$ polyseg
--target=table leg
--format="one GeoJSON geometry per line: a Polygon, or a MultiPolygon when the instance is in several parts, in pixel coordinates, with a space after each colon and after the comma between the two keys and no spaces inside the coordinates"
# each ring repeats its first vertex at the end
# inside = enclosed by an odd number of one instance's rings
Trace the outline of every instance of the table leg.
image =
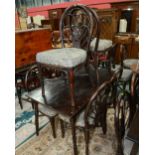
{"type": "Polygon", "coordinates": [[[19,102],[21,109],[23,109],[22,101],[21,96],[21,88],[19,87],[17,87],[16,90],[19,102]]]}
{"type": "Polygon", "coordinates": [[[39,134],[39,118],[38,120],[39,114],[38,107],[38,103],[35,102],[33,103],[35,107],[35,119],[36,133],[37,137],[39,134]]]}

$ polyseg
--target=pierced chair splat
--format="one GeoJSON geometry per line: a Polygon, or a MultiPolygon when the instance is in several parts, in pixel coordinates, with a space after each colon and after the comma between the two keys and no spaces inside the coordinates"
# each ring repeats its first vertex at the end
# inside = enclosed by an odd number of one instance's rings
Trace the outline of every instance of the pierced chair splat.
{"type": "MultiPolygon", "coordinates": [[[[68,75],[69,82],[70,88],[70,92],[71,104],[74,108],[75,104],[74,99],[74,69],[86,64],[87,60],[87,53],[93,29],[93,23],[92,16],[88,9],[85,6],[81,5],[73,5],[65,10],[60,20],[60,35],[62,46],[62,48],[60,49],[49,50],[41,52],[36,54],[36,60],[40,69],[40,73],[41,81],[43,81],[42,70],[41,68],[46,67],[56,68],[60,70],[65,70],[68,75]],[[70,48],[65,48],[64,29],[69,29],[70,34],[72,42],[72,47],[70,48]]],[[[42,85],[43,95],[45,98],[44,90],[43,86],[44,86],[43,82],[40,84],[42,85]]]]}

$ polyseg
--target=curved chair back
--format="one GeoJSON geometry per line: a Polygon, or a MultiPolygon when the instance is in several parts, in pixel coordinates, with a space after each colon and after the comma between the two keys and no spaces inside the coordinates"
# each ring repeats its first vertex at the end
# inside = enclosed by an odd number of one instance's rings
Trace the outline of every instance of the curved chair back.
{"type": "Polygon", "coordinates": [[[117,149],[117,153],[119,154],[123,154],[123,148],[122,141],[129,126],[130,122],[131,109],[130,102],[130,97],[126,95],[125,97],[124,95],[120,93],[118,97],[117,97],[115,109],[115,130],[118,144],[117,149]]]}
{"type": "Polygon", "coordinates": [[[91,42],[91,38],[93,31],[94,26],[94,22],[92,16],[92,15],[87,7],[83,5],[73,5],[66,9],[61,17],[60,22],[59,31],[60,29],[60,37],[62,45],[62,47],[65,47],[64,40],[65,37],[64,32],[66,29],[70,32],[70,36],[72,41],[72,45],[73,47],[86,49],[88,51],[90,40],[91,42]]]}
{"type": "Polygon", "coordinates": [[[107,106],[113,102],[114,101],[113,98],[115,98],[115,94],[113,90],[114,84],[117,80],[117,76],[114,74],[110,80],[105,82],[101,84],[95,92],[90,99],[88,104],[85,110],[85,122],[86,128],[90,128],[88,127],[92,125],[90,124],[96,125],[94,126],[99,126],[103,127],[103,131],[106,132],[106,116],[107,106]]]}

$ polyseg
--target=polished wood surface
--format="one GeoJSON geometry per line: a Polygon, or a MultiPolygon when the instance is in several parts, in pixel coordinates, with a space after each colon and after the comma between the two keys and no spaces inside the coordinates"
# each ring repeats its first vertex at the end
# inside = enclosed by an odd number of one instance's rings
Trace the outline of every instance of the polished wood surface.
{"type": "Polygon", "coordinates": [[[131,67],[130,67],[134,74],[135,73],[139,73],[139,64],[132,64],[131,67]]]}
{"type": "Polygon", "coordinates": [[[26,30],[16,31],[15,36],[15,66],[17,70],[17,68],[21,68],[25,66],[26,66],[35,62],[36,53],[41,51],[51,49],[51,33],[50,29],[46,29],[47,28],[43,29],[36,29],[26,30]]]}
{"type": "Polygon", "coordinates": [[[117,33],[118,26],[118,22],[119,18],[118,9],[106,9],[102,10],[96,10],[97,13],[99,17],[101,23],[100,24],[101,30],[100,34],[100,38],[113,40],[115,33],[117,33]]]}
{"type": "Polygon", "coordinates": [[[115,36],[114,42],[118,45],[116,49],[115,55],[115,59],[116,63],[119,63],[121,60],[120,45],[125,45],[127,48],[127,58],[138,58],[139,56],[139,41],[137,41],[138,35],[139,34],[133,33],[117,33],[115,36]]]}

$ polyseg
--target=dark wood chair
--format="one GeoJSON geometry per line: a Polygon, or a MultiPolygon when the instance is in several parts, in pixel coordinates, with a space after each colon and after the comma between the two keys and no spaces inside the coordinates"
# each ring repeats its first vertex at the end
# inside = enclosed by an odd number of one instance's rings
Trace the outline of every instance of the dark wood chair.
{"type": "Polygon", "coordinates": [[[97,32],[95,33],[93,33],[93,37],[90,44],[90,55],[91,53],[90,59],[91,57],[90,62],[92,65],[93,63],[96,71],[97,85],[101,84],[103,82],[101,78],[100,80],[100,72],[101,68],[102,70],[104,69],[108,71],[108,74],[111,74],[111,65],[114,65],[115,49],[116,44],[111,41],[113,40],[106,39],[102,39],[100,38],[101,26],[101,22],[98,16],[95,11],[92,10],[91,12],[92,12],[94,19],[94,20],[96,23],[96,27],[93,29],[97,29],[97,32]]]}
{"type": "MultiPolygon", "coordinates": [[[[28,65],[24,67],[19,68],[15,70],[15,80],[16,94],[18,98],[21,109],[23,109],[23,105],[22,101],[23,99],[23,95],[27,90],[25,89],[27,89],[25,85],[25,77],[27,73],[28,70],[33,66],[35,66],[35,63],[28,65]]],[[[28,79],[31,81],[35,80],[34,79],[34,76],[33,79],[28,79]]]]}
{"type": "MultiPolygon", "coordinates": [[[[133,131],[134,127],[135,128],[136,134],[137,134],[137,131],[139,131],[138,126],[138,124],[134,124],[134,126],[132,124],[134,123],[132,123],[134,119],[135,115],[136,112],[139,107],[138,105],[139,101],[139,77],[138,73],[133,73],[130,88],[130,92],[126,92],[126,93],[119,92],[117,97],[115,109],[115,127],[118,144],[117,150],[117,154],[120,155],[129,154],[136,155],[136,153],[132,153],[136,151],[137,151],[138,142],[137,141],[135,145],[135,141],[131,140],[132,139],[127,136],[129,133],[131,127],[133,131]]],[[[135,135],[137,137],[138,135],[135,135]]],[[[136,120],[137,122],[137,117],[136,120]]]]}
{"type": "Polygon", "coordinates": [[[135,73],[134,70],[132,75],[131,82],[131,87],[130,85],[131,89],[130,87],[131,102],[131,114],[130,123],[132,121],[137,108],[139,108],[139,73],[138,69],[135,73]]]}
{"type": "Polygon", "coordinates": [[[115,64],[114,66],[111,66],[111,70],[113,71],[117,71],[118,69],[122,68],[122,73],[119,80],[118,79],[118,83],[117,85],[119,90],[125,95],[125,94],[130,92],[130,89],[129,90],[127,86],[129,86],[129,89],[130,87],[131,82],[132,74],[133,73],[131,69],[124,68],[123,63],[123,55],[122,53],[126,50],[124,45],[120,45],[120,54],[121,60],[119,64],[115,64]]]}
{"type": "Polygon", "coordinates": [[[119,94],[119,96],[117,98],[115,108],[115,128],[117,140],[118,143],[116,155],[117,154],[123,155],[123,148],[122,141],[125,134],[125,132],[128,127],[129,118],[130,113],[129,98],[128,96],[125,96],[121,94],[119,94]]]}
{"type": "Polygon", "coordinates": [[[115,73],[110,80],[103,83],[96,89],[90,89],[87,91],[81,96],[76,97],[77,106],[75,108],[77,109],[70,108],[66,106],[63,106],[55,109],[59,110],[58,111],[58,116],[61,121],[62,127],[62,136],[64,136],[64,129],[63,124],[67,124],[66,123],[71,125],[73,141],[74,154],[77,155],[76,136],[76,131],[75,129],[76,127],[84,130],[86,149],[85,151],[86,155],[90,154],[89,153],[89,147],[90,135],[89,131],[94,128],[97,127],[101,127],[104,135],[106,132],[106,119],[107,105],[112,104],[114,104],[111,102],[115,101],[111,98],[115,98],[114,95],[113,87],[115,82],[116,82],[118,77],[117,77],[115,73]]]}
{"type": "Polygon", "coordinates": [[[93,31],[94,24],[92,15],[88,8],[86,6],[82,5],[73,5],[66,9],[61,17],[60,22],[60,35],[62,46],[62,48],[58,49],[49,50],[41,52],[36,54],[36,60],[38,64],[40,75],[41,80],[42,92],[43,97],[45,97],[44,88],[43,78],[42,73],[43,68],[47,68],[45,67],[52,68],[56,68],[60,70],[65,70],[68,77],[70,88],[70,97],[71,103],[73,107],[75,106],[74,97],[74,77],[75,79],[74,72],[75,70],[80,68],[81,66],[85,66],[87,62],[88,55],[87,53],[89,50],[89,46],[91,39],[93,31]],[[65,47],[64,38],[64,29],[69,29],[71,36],[72,46],[71,48],[67,48],[65,47]]]}
{"type": "Polygon", "coordinates": [[[41,85],[40,84],[39,71],[37,66],[33,66],[27,71],[25,79],[25,85],[27,92],[24,96],[23,98],[27,101],[31,103],[32,103],[33,106],[35,111],[35,119],[36,131],[36,135],[39,135],[39,116],[46,116],[48,117],[52,127],[53,131],[53,135],[54,139],[56,137],[55,126],[55,117],[57,116],[57,112],[48,105],[46,104],[49,103],[54,104],[58,99],[61,95],[62,92],[65,91],[65,85],[66,81],[60,72],[53,70],[44,70],[44,72],[43,73],[46,78],[44,78],[44,86],[46,98],[43,98],[42,93],[41,85]]]}
{"type": "MultiPolygon", "coordinates": [[[[134,123],[132,123],[135,118],[133,116],[133,119],[130,123],[131,108],[129,100],[123,96],[120,96],[117,101],[115,109],[115,128],[117,139],[117,150],[116,155],[137,155],[137,152],[135,153],[133,153],[133,149],[135,149],[134,147],[138,144],[138,141],[134,140],[130,138],[128,138],[132,136],[128,136],[131,128],[137,133],[132,133],[132,135],[135,134],[137,134],[133,136],[137,137],[138,125],[136,121],[134,125],[135,126],[131,125],[134,123]]],[[[137,148],[136,146],[136,152],[137,150],[138,152],[137,148]]]]}

